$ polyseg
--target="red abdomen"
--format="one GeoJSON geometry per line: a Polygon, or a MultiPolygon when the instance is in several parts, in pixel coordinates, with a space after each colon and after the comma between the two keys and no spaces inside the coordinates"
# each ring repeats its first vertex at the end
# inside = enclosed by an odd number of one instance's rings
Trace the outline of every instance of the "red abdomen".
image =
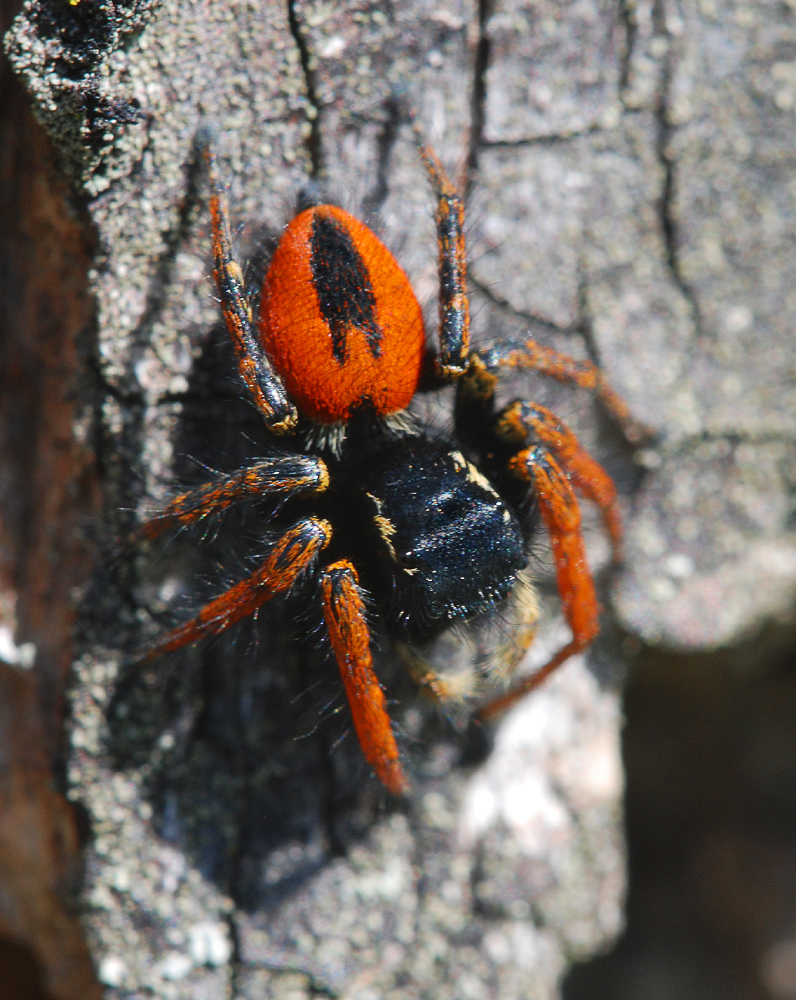
{"type": "Polygon", "coordinates": [[[421,310],[406,275],[383,243],[363,224],[339,207],[324,205],[305,210],[289,224],[278,245],[264,282],[261,304],[260,335],[264,347],[300,412],[323,424],[347,421],[356,407],[368,404],[381,416],[406,408],[416,389],[425,352],[425,337],[421,310]]]}

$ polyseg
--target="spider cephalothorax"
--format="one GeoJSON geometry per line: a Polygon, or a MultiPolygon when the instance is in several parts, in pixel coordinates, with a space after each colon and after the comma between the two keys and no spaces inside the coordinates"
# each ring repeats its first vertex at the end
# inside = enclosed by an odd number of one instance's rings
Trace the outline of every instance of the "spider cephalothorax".
{"type": "MultiPolygon", "coordinates": [[[[325,627],[339,667],[363,753],[382,783],[395,794],[407,787],[381,688],[373,670],[365,605],[382,630],[405,642],[423,641],[450,626],[492,612],[509,599],[527,562],[529,538],[541,519],[551,539],[561,600],[573,639],[544,666],[480,709],[483,716],[500,712],[596,637],[599,607],[586,561],[575,489],[599,506],[618,559],[622,531],[613,484],[602,468],[582,450],[574,436],[548,409],[519,400],[498,411],[494,401],[498,371],[505,366],[524,368],[592,390],[632,437],[635,428],[626,408],[592,364],[575,361],[532,342],[470,352],[462,201],[433,153],[416,132],[420,153],[436,195],[440,292],[439,348],[427,348],[421,311],[405,273],[379,239],[353,216],[330,204],[307,207],[286,227],[265,277],[257,329],[239,269],[231,254],[226,210],[210,144],[205,149],[211,180],[211,211],[216,284],[241,375],[276,444],[266,459],[178,496],[141,528],[141,536],[152,539],[168,528],[195,523],[241,500],[279,502],[273,525],[282,532],[257,570],[204,606],[195,617],[155,640],[137,658],[146,661],[224,630],[279,594],[288,594],[299,579],[319,593],[325,627]],[[453,440],[443,443],[403,413],[416,392],[456,383],[453,440]]],[[[445,689],[429,668],[420,667],[417,678],[438,693],[445,689]]],[[[518,660],[532,638],[534,628],[526,628],[511,655],[518,660]]]]}

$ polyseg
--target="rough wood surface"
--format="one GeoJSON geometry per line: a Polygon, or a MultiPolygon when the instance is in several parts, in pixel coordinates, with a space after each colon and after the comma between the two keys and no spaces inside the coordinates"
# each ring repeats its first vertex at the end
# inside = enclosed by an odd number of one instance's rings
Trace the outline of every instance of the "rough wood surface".
{"type": "MultiPolygon", "coordinates": [[[[82,919],[100,980],[111,997],[495,997],[552,997],[568,964],[608,946],[620,927],[623,884],[620,823],[619,707],[613,684],[623,658],[641,641],[701,649],[732,642],[793,607],[796,559],[792,525],[794,386],[790,329],[795,261],[792,200],[795,14],[752,4],[576,3],[226,3],[57,4],[41,1],[28,6],[7,39],[9,53],[95,230],[97,250],[90,278],[97,328],[84,321],[58,384],[41,386],[39,399],[69,400],[69,409],[44,412],[43,431],[71,428],[65,468],[42,481],[32,529],[40,554],[85,501],[63,510],[51,500],[78,476],[87,449],[104,493],[105,522],[91,537],[112,539],[193,472],[186,456],[219,468],[257,447],[258,423],[237,396],[209,282],[206,196],[192,148],[199,127],[214,126],[242,254],[255,274],[308,175],[317,174],[340,203],[369,217],[404,264],[434,324],[434,248],[429,193],[408,132],[391,111],[395,87],[416,103],[423,126],[451,169],[470,165],[469,236],[476,339],[509,338],[528,330],[545,343],[597,360],[658,440],[634,454],[586,397],[522,378],[507,382],[506,393],[529,394],[558,410],[605,463],[621,489],[629,526],[627,567],[613,580],[602,574],[605,634],[587,662],[577,660],[507,719],[488,758],[479,758],[458,727],[420,700],[386,653],[382,667],[411,760],[414,791],[407,805],[394,809],[369,777],[346,726],[341,693],[291,651],[273,620],[140,675],[120,678],[119,662],[210,567],[189,545],[103,562],[82,590],[64,787],[87,821],[82,919]]],[[[53,707],[44,727],[56,737],[64,668],[48,650],[67,636],[71,593],[59,588],[45,604],[59,628],[30,614],[48,574],[37,561],[19,585],[20,636],[40,649],[34,674],[53,707]]],[[[205,549],[239,573],[245,550],[232,533],[207,539],[205,549]]],[[[561,636],[543,551],[538,573],[550,610],[535,656],[561,636]]],[[[54,995],[68,998],[88,991],[58,978],[34,933],[20,923],[16,934],[39,949],[54,995]]],[[[593,519],[588,543],[595,566],[605,566],[606,550],[593,519]]]]}

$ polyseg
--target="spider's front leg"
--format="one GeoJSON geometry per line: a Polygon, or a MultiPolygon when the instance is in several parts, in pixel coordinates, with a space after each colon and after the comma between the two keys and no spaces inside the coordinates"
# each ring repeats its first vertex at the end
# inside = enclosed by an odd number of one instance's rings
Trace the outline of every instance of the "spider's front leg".
{"type": "Polygon", "coordinates": [[[355,568],[347,559],[325,567],[321,574],[324,618],[346,691],[356,732],[365,758],[381,781],[390,792],[399,795],[406,791],[408,785],[400,764],[398,749],[384,704],[384,695],[373,668],[369,634],[365,617],[364,604],[355,568]]]}
{"type": "Polygon", "coordinates": [[[286,498],[304,492],[323,492],[329,485],[329,472],[323,460],[315,456],[295,454],[280,454],[201,485],[172,499],[165,508],[156,514],[137,529],[129,541],[133,543],[141,539],[152,540],[168,529],[194,524],[241,501],[263,499],[277,496],[286,498]]]}
{"type": "Polygon", "coordinates": [[[508,691],[485,705],[478,714],[484,719],[500,714],[526,693],[535,688],[571,656],[587,648],[599,632],[599,607],[592,578],[587,564],[578,503],[567,476],[550,453],[541,447],[533,447],[519,452],[509,463],[511,472],[533,488],[542,518],[549,535],[555,563],[558,589],[562,600],[564,615],[572,631],[572,640],[535,673],[523,679],[508,691]]]}
{"type": "Polygon", "coordinates": [[[331,525],[326,521],[311,517],[299,522],[285,532],[268,555],[258,570],[205,605],[194,618],[159,637],[132,658],[130,664],[143,664],[209,636],[219,634],[240,620],[251,615],[275,595],[289,591],[300,575],[311,567],[314,560],[331,539],[331,525]]]}
{"type": "Polygon", "coordinates": [[[414,131],[421,158],[434,189],[437,201],[435,216],[439,254],[438,266],[439,284],[439,354],[435,359],[435,375],[448,383],[459,377],[467,370],[470,334],[469,302],[466,287],[467,264],[464,231],[464,209],[463,200],[448,177],[435,153],[425,142],[419,129],[415,124],[414,131]]]}
{"type": "Polygon", "coordinates": [[[214,262],[214,274],[224,318],[237,356],[239,371],[247,386],[255,404],[262,415],[269,430],[276,434],[288,434],[294,430],[298,421],[297,409],[290,401],[283,383],[262,348],[253,326],[253,314],[246,291],[242,271],[232,255],[228,218],[224,192],[217,175],[214,151],[209,138],[203,137],[203,151],[210,178],[210,205],[214,262]]]}

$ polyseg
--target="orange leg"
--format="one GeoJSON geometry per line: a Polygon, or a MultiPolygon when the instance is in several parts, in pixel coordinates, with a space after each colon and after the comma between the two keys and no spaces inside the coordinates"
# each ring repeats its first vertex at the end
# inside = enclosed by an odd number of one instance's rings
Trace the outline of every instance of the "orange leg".
{"type": "Polygon", "coordinates": [[[286,454],[275,456],[268,460],[219,478],[177,496],[162,510],[145,523],[135,532],[132,542],[139,538],[154,539],[164,531],[174,527],[190,525],[225,509],[235,502],[278,494],[289,496],[301,492],[321,492],[328,487],[329,479],[328,469],[322,459],[312,456],[286,454]]]}
{"type": "Polygon", "coordinates": [[[591,362],[583,360],[579,361],[541,345],[529,339],[522,348],[496,348],[489,351],[489,367],[496,365],[528,369],[554,378],[562,382],[569,382],[593,392],[618,423],[630,443],[637,444],[652,436],[652,431],[633,417],[626,403],[610,386],[601,371],[591,362]]]}
{"type": "Polygon", "coordinates": [[[257,407],[263,416],[268,427],[274,434],[285,434],[294,431],[298,420],[297,411],[289,399],[282,381],[261,347],[257,334],[252,329],[253,317],[241,269],[232,255],[227,212],[224,193],[217,176],[214,153],[210,141],[204,140],[204,154],[210,177],[210,206],[214,263],[214,274],[224,317],[237,357],[239,370],[257,407]]]}
{"type": "Polygon", "coordinates": [[[134,657],[132,663],[144,663],[212,635],[219,634],[235,623],[252,614],[272,597],[289,590],[300,574],[310,567],[317,554],[325,547],[331,537],[331,527],[328,522],[314,518],[308,518],[295,525],[283,535],[257,571],[205,605],[193,619],[161,636],[134,657]]]}
{"type": "Polygon", "coordinates": [[[450,181],[436,154],[425,142],[418,126],[414,124],[414,132],[421,158],[436,194],[437,204],[435,216],[439,253],[439,332],[440,354],[436,361],[436,372],[445,380],[457,378],[467,370],[470,333],[469,302],[466,289],[467,264],[464,231],[464,207],[462,199],[450,181]]]}
{"type": "Polygon", "coordinates": [[[600,509],[604,524],[612,543],[614,563],[620,562],[623,554],[623,529],[615,486],[606,472],[580,445],[572,431],[549,410],[538,404],[522,401],[515,401],[507,406],[498,417],[495,430],[502,439],[520,446],[528,443],[529,434],[533,434],[553,456],[568,476],[579,493],[597,505],[600,509]]]}
{"type": "Polygon", "coordinates": [[[588,646],[599,633],[599,608],[592,578],[587,563],[581,528],[581,516],[576,497],[565,474],[552,456],[540,447],[520,451],[510,462],[510,468],[518,476],[533,485],[543,520],[549,534],[556,567],[557,582],[565,617],[572,631],[573,639],[535,673],[522,680],[507,692],[486,704],[479,713],[482,718],[494,717],[512,705],[522,696],[539,685],[565,661],[588,646]]]}
{"type": "Polygon", "coordinates": [[[386,788],[396,796],[405,792],[408,786],[400,764],[398,750],[384,703],[384,696],[373,668],[368,629],[356,572],[350,561],[345,560],[326,566],[321,575],[324,616],[350,705],[354,726],[366,759],[386,788]]]}

